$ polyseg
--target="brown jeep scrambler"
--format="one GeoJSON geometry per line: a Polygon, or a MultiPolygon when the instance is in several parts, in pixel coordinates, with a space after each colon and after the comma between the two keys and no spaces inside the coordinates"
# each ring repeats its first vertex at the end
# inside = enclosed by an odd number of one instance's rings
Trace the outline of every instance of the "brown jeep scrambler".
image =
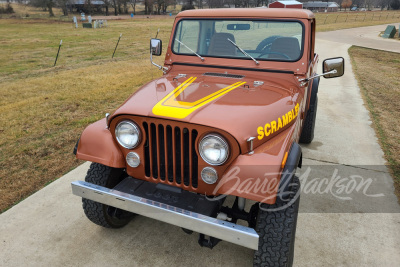
{"type": "MultiPolygon", "coordinates": [[[[74,150],[77,158],[93,162],[84,181],[72,182],[73,193],[83,198],[83,209],[89,220],[103,227],[116,228],[125,226],[136,213],[181,227],[186,233],[199,232],[199,245],[212,248],[222,239],[254,250],[254,266],[291,266],[293,262],[295,234],[300,192],[299,180],[295,175],[297,167],[301,167],[302,154],[299,142],[310,143],[313,139],[317,107],[318,77],[333,78],[344,74],[344,58],[333,58],[323,61],[323,75],[315,74],[319,55],[314,52],[315,36],[315,19],[313,13],[305,9],[224,9],[183,11],[176,16],[163,66],[151,63],[163,71],[163,76],[143,86],[112,114],[106,114],[106,118],[89,125],[82,134],[74,150]]],[[[162,42],[158,39],[150,39],[150,58],[162,55],[162,42]]]]}

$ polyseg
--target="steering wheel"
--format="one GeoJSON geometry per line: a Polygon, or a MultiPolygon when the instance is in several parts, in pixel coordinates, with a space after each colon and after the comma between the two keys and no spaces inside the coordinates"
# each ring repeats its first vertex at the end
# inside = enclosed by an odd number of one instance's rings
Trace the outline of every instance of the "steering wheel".
{"type": "Polygon", "coordinates": [[[269,51],[271,45],[274,40],[280,37],[281,36],[275,35],[266,38],[259,43],[256,49],[256,51],[264,52],[269,51]]]}
{"type": "Polygon", "coordinates": [[[277,52],[267,51],[269,52],[264,52],[259,55],[258,57],[261,57],[268,54],[272,54],[279,55],[285,58],[290,60],[292,58],[290,57],[286,54],[285,53],[277,52]]]}

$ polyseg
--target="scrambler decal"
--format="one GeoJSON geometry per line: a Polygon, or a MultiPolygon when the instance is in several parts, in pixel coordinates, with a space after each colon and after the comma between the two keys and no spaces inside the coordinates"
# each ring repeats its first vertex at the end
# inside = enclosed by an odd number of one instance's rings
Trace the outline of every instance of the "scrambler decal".
{"type": "Polygon", "coordinates": [[[166,96],[153,107],[152,112],[156,115],[167,117],[182,119],[186,117],[199,108],[205,105],[214,100],[219,98],[224,95],[238,87],[246,83],[240,81],[233,84],[217,91],[194,102],[190,102],[178,101],[176,100],[179,95],[192,83],[196,80],[196,77],[191,77],[185,81],[174,90],[166,96]]]}
{"type": "Polygon", "coordinates": [[[270,122],[265,124],[263,128],[263,126],[258,127],[257,130],[258,135],[258,139],[261,140],[265,137],[266,137],[278,131],[287,125],[293,120],[297,117],[299,109],[299,104],[297,103],[295,107],[284,115],[276,121],[276,120],[270,122]]]}

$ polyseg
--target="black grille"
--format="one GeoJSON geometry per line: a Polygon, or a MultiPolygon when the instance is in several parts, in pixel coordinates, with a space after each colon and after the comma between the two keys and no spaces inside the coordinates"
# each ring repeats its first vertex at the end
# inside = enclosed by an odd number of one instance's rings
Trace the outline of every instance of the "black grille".
{"type": "Polygon", "coordinates": [[[165,126],[161,124],[143,122],[143,126],[145,131],[145,136],[146,140],[144,148],[144,156],[145,176],[157,179],[162,182],[169,182],[187,186],[198,187],[198,159],[195,148],[196,140],[198,133],[196,130],[190,130],[187,128],[173,127],[169,125],[165,126]]]}

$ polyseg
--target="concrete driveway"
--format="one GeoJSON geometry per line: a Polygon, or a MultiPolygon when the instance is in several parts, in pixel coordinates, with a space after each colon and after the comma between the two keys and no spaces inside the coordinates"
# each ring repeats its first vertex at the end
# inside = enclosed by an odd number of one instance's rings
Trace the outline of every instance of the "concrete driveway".
{"type": "MultiPolygon", "coordinates": [[[[295,266],[397,266],[400,261],[400,207],[393,192],[393,183],[384,166],[383,153],[377,142],[368,113],[363,104],[357,83],[353,75],[347,51],[350,45],[318,39],[317,51],[321,59],[342,55],[346,61],[346,73],[341,79],[321,79],[319,94],[319,103],[315,138],[313,143],[302,148],[306,164],[315,165],[320,174],[330,177],[330,172],[323,168],[328,165],[340,168],[343,173],[351,173],[357,170],[362,170],[364,176],[373,178],[375,193],[379,193],[385,197],[373,199],[367,206],[359,201],[338,202],[332,195],[304,194],[302,197],[296,237],[295,266]]],[[[212,250],[199,247],[197,243],[197,235],[186,235],[180,228],[143,217],[137,217],[125,228],[118,230],[103,229],[89,222],[84,215],[81,206],[81,199],[71,194],[70,181],[83,180],[89,164],[85,163],[4,213],[0,215],[0,266],[219,266],[252,266],[253,251],[223,241],[212,250]]]]}
{"type": "Polygon", "coordinates": [[[398,29],[400,22],[395,23],[356,28],[325,32],[318,32],[316,36],[320,39],[337,42],[354,45],[381,50],[384,50],[393,52],[400,53],[400,42],[396,40],[379,37],[380,32],[385,31],[387,25],[394,25],[398,29]]]}

